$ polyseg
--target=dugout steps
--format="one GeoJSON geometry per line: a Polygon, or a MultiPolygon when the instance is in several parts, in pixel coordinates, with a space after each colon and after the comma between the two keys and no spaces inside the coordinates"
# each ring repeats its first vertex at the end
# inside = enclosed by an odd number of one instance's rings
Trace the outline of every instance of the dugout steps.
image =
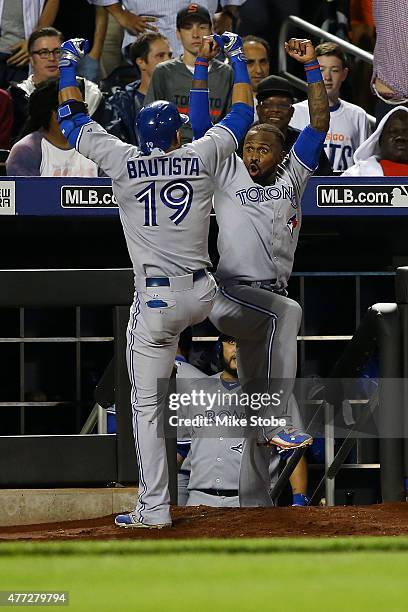
{"type": "Polygon", "coordinates": [[[38,524],[99,518],[104,516],[126,512],[134,509],[137,498],[137,487],[107,487],[105,488],[71,488],[27,489],[2,489],[0,500],[0,527],[38,524]]]}

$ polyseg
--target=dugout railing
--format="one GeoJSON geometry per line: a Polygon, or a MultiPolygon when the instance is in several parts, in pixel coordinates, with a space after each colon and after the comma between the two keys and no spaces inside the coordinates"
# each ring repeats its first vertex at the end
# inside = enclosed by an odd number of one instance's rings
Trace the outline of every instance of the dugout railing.
{"type": "MultiPolygon", "coordinates": [[[[131,413],[129,403],[130,392],[125,360],[126,330],[129,307],[133,293],[133,275],[130,269],[109,270],[0,270],[0,308],[83,306],[104,305],[112,308],[114,357],[114,386],[113,395],[117,412],[117,434],[91,435],[22,435],[0,436],[0,457],[2,464],[0,482],[3,487],[28,487],[82,485],[137,482],[137,468],[132,434],[131,413]]],[[[379,351],[382,378],[397,378],[406,377],[408,366],[407,340],[408,310],[407,268],[398,268],[396,278],[396,304],[376,304],[360,324],[359,311],[361,306],[356,302],[356,324],[358,328],[333,370],[331,377],[350,377],[358,375],[360,367],[376,337],[379,351]]],[[[382,496],[385,501],[403,499],[404,474],[408,473],[408,452],[406,438],[381,440],[380,451],[382,496]]],[[[325,475],[326,495],[330,503],[330,490],[334,491],[334,478],[343,464],[345,446],[335,457],[333,453],[329,396],[326,403],[326,438],[327,446],[325,475]]],[[[402,409],[404,398],[387,397],[381,396],[379,405],[386,407],[388,417],[393,410],[396,418],[401,420],[401,432],[407,419],[402,409]]],[[[1,402],[1,409],[8,407],[18,410],[29,404],[22,396],[20,402],[1,402]]],[[[304,276],[299,274],[301,302],[304,302],[304,276]]],[[[355,282],[356,298],[360,292],[360,283],[356,276],[355,282]]],[[[22,358],[24,357],[24,338],[14,338],[21,344],[22,358]]],[[[301,334],[299,341],[304,345],[309,336],[301,334]]],[[[173,461],[172,482],[174,488],[175,466],[173,461]]],[[[171,458],[174,453],[174,448],[168,450],[171,458]]],[[[80,337],[72,340],[80,343],[80,337]]]]}
{"type": "MultiPolygon", "coordinates": [[[[399,267],[396,272],[395,283],[396,303],[375,303],[369,310],[327,379],[327,383],[324,387],[322,399],[317,402],[308,402],[319,404],[312,419],[314,419],[318,410],[323,412],[326,451],[324,475],[312,494],[311,503],[317,503],[323,494],[329,506],[334,504],[335,479],[352,449],[358,440],[358,431],[364,432],[367,421],[377,415],[381,492],[382,501],[386,502],[406,500],[406,476],[408,472],[408,413],[407,409],[408,389],[408,267],[399,267]],[[375,352],[378,358],[378,387],[367,401],[355,400],[361,404],[358,417],[345,436],[339,449],[334,454],[335,422],[336,413],[334,406],[339,404],[339,389],[342,385],[342,381],[361,378],[364,366],[375,352]]],[[[290,459],[281,474],[271,494],[274,501],[279,498],[304,451],[299,449],[290,459]]]]}
{"type": "MultiPolygon", "coordinates": [[[[133,298],[133,271],[129,269],[86,270],[0,270],[0,308],[19,307],[57,308],[67,306],[106,306],[112,308],[113,326],[114,377],[115,381],[114,398],[117,411],[117,434],[108,435],[0,435],[0,485],[7,488],[28,487],[65,486],[72,484],[79,486],[104,485],[110,483],[137,483],[137,467],[133,439],[130,406],[130,388],[126,366],[126,329],[129,313],[129,307],[133,298]]],[[[22,394],[18,402],[1,402],[0,409],[24,410],[25,406],[37,406],[41,408],[42,402],[27,402],[22,394]]],[[[20,381],[24,374],[24,354],[25,340],[40,340],[21,337],[1,340],[18,342],[20,346],[20,381]]],[[[79,347],[80,337],[70,339],[79,347]]]]}

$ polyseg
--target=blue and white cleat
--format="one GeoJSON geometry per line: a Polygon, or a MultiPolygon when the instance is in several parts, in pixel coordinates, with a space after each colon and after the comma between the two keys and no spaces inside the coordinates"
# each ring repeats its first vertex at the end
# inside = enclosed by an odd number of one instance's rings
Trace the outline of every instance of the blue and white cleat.
{"type": "Polygon", "coordinates": [[[305,507],[309,505],[310,499],[305,495],[300,493],[298,494],[293,495],[293,500],[292,507],[305,507]]]}
{"type": "Polygon", "coordinates": [[[267,446],[273,445],[278,447],[278,449],[287,450],[300,448],[311,445],[313,442],[313,438],[308,434],[300,431],[292,427],[288,427],[283,429],[277,433],[268,441],[267,446]]]}
{"type": "Polygon", "coordinates": [[[141,523],[132,512],[127,514],[120,514],[116,516],[115,520],[115,524],[120,527],[129,528],[159,529],[173,526],[171,523],[159,524],[149,524],[141,523]]]}

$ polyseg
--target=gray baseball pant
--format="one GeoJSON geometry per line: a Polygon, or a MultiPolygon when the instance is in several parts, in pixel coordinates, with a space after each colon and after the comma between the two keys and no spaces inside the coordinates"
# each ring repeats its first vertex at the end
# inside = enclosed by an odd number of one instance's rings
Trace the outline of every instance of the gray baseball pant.
{"type": "Polygon", "coordinates": [[[174,364],[179,336],[180,332],[187,327],[202,322],[209,314],[216,294],[216,284],[212,275],[207,272],[205,276],[193,282],[192,275],[170,278],[170,287],[146,287],[145,278],[135,278],[136,293],[131,309],[127,335],[127,361],[131,387],[131,401],[136,452],[139,469],[139,495],[135,512],[137,520],[146,524],[160,524],[171,523],[168,484],[168,470],[163,427],[163,416],[168,384],[174,364]],[[167,305],[155,307],[161,301],[167,305]]]}
{"type": "MultiPolygon", "coordinates": [[[[300,326],[302,310],[299,304],[289,298],[267,290],[239,284],[230,284],[219,288],[213,309],[210,316],[212,323],[222,332],[237,338],[237,363],[239,377],[243,391],[249,393],[266,392],[271,396],[277,392],[281,398],[279,407],[270,405],[257,411],[256,416],[266,418],[273,416],[286,419],[286,425],[291,425],[291,416],[288,407],[288,401],[294,387],[297,365],[297,334],[300,326]]],[[[269,493],[270,485],[269,463],[270,457],[270,450],[256,444],[270,439],[281,427],[271,426],[260,428],[249,427],[246,431],[241,464],[239,489],[241,506],[268,506],[272,505],[269,493]]],[[[251,409],[248,413],[248,419],[255,414],[251,409]]]]}

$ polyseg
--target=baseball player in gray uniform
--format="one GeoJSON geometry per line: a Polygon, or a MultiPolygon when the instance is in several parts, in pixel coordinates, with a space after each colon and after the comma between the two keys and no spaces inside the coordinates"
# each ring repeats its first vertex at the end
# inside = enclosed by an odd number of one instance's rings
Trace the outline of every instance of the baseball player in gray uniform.
{"type": "MultiPolygon", "coordinates": [[[[316,167],[329,125],[329,109],[327,96],[312,43],[308,40],[292,39],[284,46],[291,57],[304,64],[308,83],[310,123],[301,133],[287,156],[283,150],[283,135],[276,126],[263,124],[252,127],[245,138],[242,161],[233,154],[220,166],[216,175],[217,186],[214,202],[219,228],[218,248],[220,259],[216,274],[220,286],[210,319],[222,332],[237,338],[239,379],[244,390],[268,391],[271,397],[276,392],[280,397],[279,415],[271,404],[257,414],[261,417],[268,417],[274,414],[285,417],[287,426],[283,429],[272,422],[258,431],[247,432],[240,476],[240,492],[241,506],[270,505],[268,468],[269,457],[263,444],[273,444],[285,450],[311,444],[312,437],[291,427],[288,400],[293,390],[297,361],[297,335],[301,318],[301,307],[286,296],[286,287],[291,271],[301,223],[300,200],[308,179],[316,167]]],[[[200,80],[194,80],[191,93],[190,116],[195,138],[210,126],[205,98],[206,82],[204,73],[200,80]]]]}
{"type": "Polygon", "coordinates": [[[216,292],[215,281],[208,272],[208,227],[214,189],[214,177],[220,165],[234,151],[253,120],[253,99],[240,39],[234,34],[226,33],[217,41],[237,66],[234,71],[233,107],[227,117],[196,142],[180,148],[180,127],[188,118],[180,114],[171,102],[157,101],[143,108],[138,115],[137,126],[140,148],[124,143],[111,135],[89,117],[75,80],[77,63],[84,55],[89,47],[83,39],[73,39],[62,44],[61,69],[58,118],[62,131],[69,143],[81,153],[95,162],[111,179],[135,276],[135,298],[131,308],[127,339],[128,344],[127,357],[132,390],[131,400],[136,451],[139,469],[139,494],[135,512],[116,517],[115,524],[125,527],[159,528],[171,525],[168,483],[168,472],[162,421],[164,403],[173,366],[180,332],[188,326],[202,321],[210,312],[216,292]]]}
{"type": "MultiPolygon", "coordinates": [[[[210,411],[205,412],[202,407],[197,407],[192,411],[190,406],[181,407],[178,414],[181,418],[189,418],[205,414],[213,419],[216,415],[223,420],[226,416],[229,427],[216,425],[211,429],[203,430],[197,423],[181,426],[178,431],[178,461],[182,464],[179,471],[178,494],[178,505],[203,505],[221,507],[240,506],[238,493],[241,458],[243,447],[244,426],[236,424],[231,419],[244,419],[246,416],[244,408],[231,407],[229,401],[224,401],[228,395],[240,394],[240,386],[238,378],[236,358],[236,342],[234,338],[221,333],[216,345],[221,371],[210,378],[198,371],[198,378],[209,378],[212,382],[210,389],[222,399],[214,404],[210,411]]],[[[290,451],[279,454],[275,448],[271,446],[269,466],[270,489],[272,490],[278,476],[281,462],[290,451]]],[[[203,386],[202,381],[192,379],[195,372],[191,371],[191,378],[183,381],[183,392],[190,393],[192,389],[197,390],[203,386]]],[[[302,427],[299,411],[294,395],[289,398],[291,415],[295,424],[300,428],[302,427]]],[[[293,505],[306,505],[307,497],[298,493],[293,493],[293,505]]],[[[293,488],[293,473],[290,481],[293,488]]]]}
{"type": "Polygon", "coordinates": [[[178,411],[180,426],[178,430],[178,446],[179,460],[185,457],[190,470],[188,486],[188,495],[185,506],[201,505],[221,507],[239,507],[238,485],[243,443],[244,428],[238,421],[245,418],[245,409],[239,405],[240,387],[237,375],[236,360],[236,344],[234,339],[228,336],[221,335],[217,343],[217,350],[223,370],[203,380],[190,380],[190,390],[204,390],[219,398],[209,410],[204,406],[186,406],[178,411]],[[205,415],[209,420],[210,425],[202,427],[196,417],[205,415]],[[183,420],[188,417],[193,420],[192,424],[184,425],[183,420]],[[221,420],[218,424],[216,417],[221,420]],[[235,425],[232,419],[236,419],[235,425]]]}

